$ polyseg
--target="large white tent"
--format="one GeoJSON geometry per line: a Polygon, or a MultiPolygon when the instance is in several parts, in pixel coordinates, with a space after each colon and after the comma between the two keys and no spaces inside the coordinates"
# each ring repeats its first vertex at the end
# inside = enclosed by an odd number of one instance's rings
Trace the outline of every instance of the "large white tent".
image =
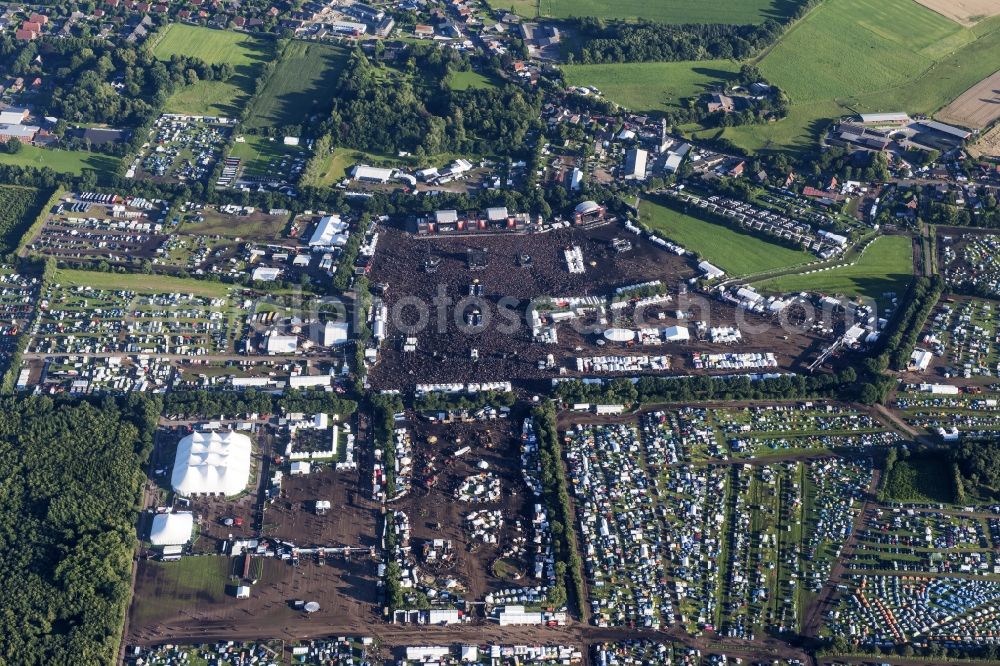
{"type": "Polygon", "coordinates": [[[171,482],[175,491],[182,496],[206,494],[236,495],[243,491],[248,482],[251,462],[251,441],[246,435],[225,430],[224,432],[195,432],[183,438],[178,444],[171,482]]]}
{"type": "Polygon", "coordinates": [[[193,514],[188,512],[157,514],[153,517],[150,539],[153,546],[161,546],[182,545],[190,541],[193,529],[193,514]]]}

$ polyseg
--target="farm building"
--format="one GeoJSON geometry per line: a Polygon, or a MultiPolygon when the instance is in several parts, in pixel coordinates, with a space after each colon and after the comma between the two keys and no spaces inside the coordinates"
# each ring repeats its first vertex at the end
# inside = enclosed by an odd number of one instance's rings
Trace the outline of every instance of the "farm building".
{"type": "Polygon", "coordinates": [[[152,522],[150,540],[153,546],[160,546],[183,545],[190,541],[193,529],[194,520],[192,512],[180,512],[176,513],[167,513],[155,515],[152,522]]]}
{"type": "Polygon", "coordinates": [[[243,491],[249,479],[252,447],[250,439],[245,435],[229,431],[217,432],[195,432],[181,439],[178,444],[171,481],[174,491],[183,496],[200,495],[213,495],[234,496],[243,491]]]}
{"type": "Polygon", "coordinates": [[[866,125],[899,126],[908,124],[911,120],[907,113],[897,112],[890,112],[888,113],[880,113],[860,114],[860,119],[862,123],[866,125]]]}
{"type": "Polygon", "coordinates": [[[28,111],[26,108],[16,107],[6,107],[0,111],[0,124],[5,124],[13,125],[22,124],[28,117],[28,111]]]}
{"type": "Polygon", "coordinates": [[[627,180],[644,180],[646,175],[646,166],[648,154],[645,150],[636,148],[628,151],[626,157],[624,178],[627,180]]]}

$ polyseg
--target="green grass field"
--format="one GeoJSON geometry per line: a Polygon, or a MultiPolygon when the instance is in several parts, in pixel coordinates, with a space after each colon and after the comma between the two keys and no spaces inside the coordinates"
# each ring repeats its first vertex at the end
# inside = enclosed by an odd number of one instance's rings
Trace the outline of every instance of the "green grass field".
{"type": "Polygon", "coordinates": [[[140,567],[135,587],[144,593],[135,595],[131,613],[132,621],[139,625],[147,625],[175,615],[185,609],[193,610],[201,604],[225,601],[227,580],[233,560],[220,556],[186,557],[174,562],[144,561],[140,567]]]}
{"type": "Polygon", "coordinates": [[[272,76],[256,101],[252,116],[247,123],[250,128],[276,126],[299,125],[314,114],[328,113],[338,79],[347,61],[348,53],[343,47],[300,41],[291,41],[285,50],[272,76]]]}
{"type": "Polygon", "coordinates": [[[829,294],[841,294],[848,297],[861,296],[878,299],[885,293],[891,291],[901,294],[913,276],[912,243],[908,236],[882,236],[874,241],[854,265],[808,274],[787,275],[764,281],[757,286],[764,291],[783,293],[792,293],[805,291],[829,294]]]}
{"type": "Polygon", "coordinates": [[[680,106],[683,99],[697,96],[735,79],[740,69],[739,63],[725,60],[709,60],[694,62],[619,63],[588,65],[570,65],[562,67],[567,84],[574,86],[594,86],[604,94],[606,98],[634,111],[643,112],[661,111],[680,106]]]}
{"type": "Polygon", "coordinates": [[[154,55],[161,60],[168,60],[174,54],[188,55],[199,58],[211,64],[231,63],[237,73],[228,81],[201,81],[178,89],[166,102],[165,111],[169,113],[186,113],[196,115],[216,115],[230,117],[238,116],[254,91],[261,64],[273,58],[273,44],[269,41],[242,33],[178,24],[171,24],[153,50],[154,55]]]}
{"type": "MultiPolygon", "coordinates": [[[[828,0],[794,26],[758,63],[763,75],[786,92],[792,102],[788,117],[775,123],[726,129],[721,135],[750,151],[787,148],[800,149],[810,148],[831,119],[862,112],[893,111],[930,114],[941,108],[968,88],[995,71],[1000,60],[1000,18],[985,20],[970,30],[910,0],[828,0]]],[[[701,138],[718,134],[717,129],[696,133],[701,138]]]]}
{"type": "Polygon", "coordinates": [[[721,225],[701,220],[644,199],[640,204],[640,217],[644,224],[725,271],[730,276],[746,275],[800,265],[816,259],[811,255],[805,252],[776,245],[721,225]]]}
{"type": "Polygon", "coordinates": [[[477,89],[496,88],[496,81],[473,70],[455,72],[452,76],[450,83],[451,90],[461,91],[470,89],[477,89]]]}
{"type": "Polygon", "coordinates": [[[243,162],[245,173],[253,175],[264,175],[268,173],[271,160],[289,157],[309,156],[303,147],[295,146],[286,146],[280,138],[271,140],[267,137],[248,135],[244,135],[244,141],[234,143],[230,156],[240,158],[243,162]]]}
{"type": "Polygon", "coordinates": [[[193,294],[204,297],[221,298],[226,296],[229,289],[227,285],[221,283],[159,275],[109,273],[71,269],[57,269],[53,278],[53,283],[65,286],[89,286],[96,289],[109,290],[127,289],[142,293],[172,293],[193,294]]]}
{"type": "MultiPolygon", "coordinates": [[[[542,16],[557,18],[567,18],[573,16],[591,16],[624,20],[645,19],[667,23],[713,23],[742,24],[759,23],[767,19],[783,20],[789,16],[801,2],[797,0],[726,0],[711,2],[700,0],[603,0],[540,0],[539,10],[542,16]]],[[[512,8],[520,15],[531,18],[536,15],[536,0],[488,0],[488,4],[495,9],[508,10],[512,8]]]]}
{"type": "Polygon", "coordinates": [[[23,145],[21,150],[15,155],[0,151],[0,164],[38,168],[48,168],[60,173],[79,175],[85,170],[91,170],[103,174],[115,173],[120,159],[103,154],[47,148],[30,145],[23,145]]]}

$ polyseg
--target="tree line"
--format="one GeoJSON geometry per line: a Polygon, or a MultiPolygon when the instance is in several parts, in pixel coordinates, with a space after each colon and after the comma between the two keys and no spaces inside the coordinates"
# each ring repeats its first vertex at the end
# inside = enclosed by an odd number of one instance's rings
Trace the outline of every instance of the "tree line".
{"type": "Polygon", "coordinates": [[[45,397],[0,398],[0,472],[4,500],[0,505],[0,592],[4,599],[4,612],[0,614],[0,662],[33,665],[65,664],[102,666],[114,662],[129,597],[139,496],[145,479],[141,467],[148,459],[159,409],[158,399],[135,393],[126,398],[62,403],[45,397]]]}

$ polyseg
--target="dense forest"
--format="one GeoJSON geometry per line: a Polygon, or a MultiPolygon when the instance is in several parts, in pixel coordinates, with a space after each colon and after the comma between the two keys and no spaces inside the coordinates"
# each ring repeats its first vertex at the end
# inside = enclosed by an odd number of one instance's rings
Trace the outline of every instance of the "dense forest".
{"type": "Polygon", "coordinates": [[[339,92],[329,119],[321,129],[331,137],[331,144],[384,153],[404,151],[420,156],[451,152],[470,154],[496,153],[508,154],[521,149],[530,130],[537,129],[541,103],[541,93],[528,93],[515,86],[507,86],[502,89],[474,89],[454,92],[448,85],[448,74],[460,63],[447,53],[435,48],[413,48],[411,56],[401,68],[382,66],[373,62],[359,50],[354,51],[338,83],[339,92]]]}
{"type": "Polygon", "coordinates": [[[119,403],[109,398],[100,403],[57,403],[47,398],[3,399],[0,409],[0,484],[3,500],[0,504],[0,590],[4,600],[0,621],[0,662],[24,666],[43,665],[101,666],[113,663],[129,595],[139,492],[144,480],[141,468],[151,450],[153,432],[160,406],[157,400],[134,393],[119,403]]]}

